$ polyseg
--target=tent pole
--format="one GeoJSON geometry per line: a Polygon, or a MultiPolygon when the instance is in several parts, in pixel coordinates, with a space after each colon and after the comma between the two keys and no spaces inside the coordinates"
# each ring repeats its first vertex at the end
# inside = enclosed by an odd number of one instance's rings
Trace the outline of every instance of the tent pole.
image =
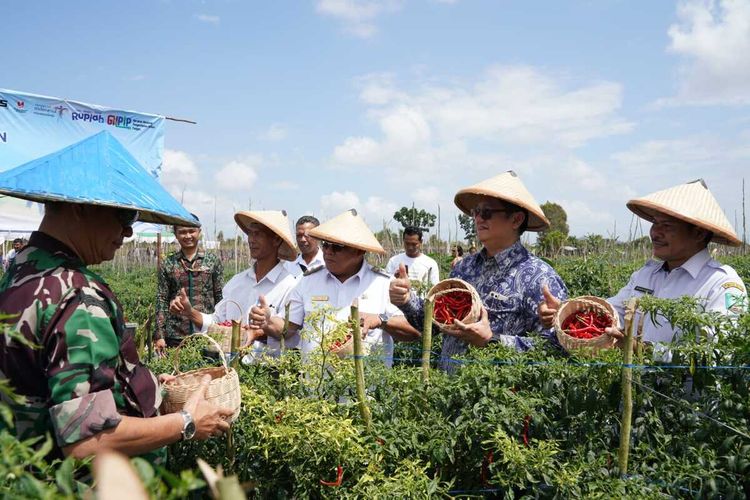
{"type": "Polygon", "coordinates": [[[162,245],[161,234],[159,231],[157,234],[157,255],[156,253],[157,259],[157,273],[160,272],[161,268],[161,247],[162,245]]]}

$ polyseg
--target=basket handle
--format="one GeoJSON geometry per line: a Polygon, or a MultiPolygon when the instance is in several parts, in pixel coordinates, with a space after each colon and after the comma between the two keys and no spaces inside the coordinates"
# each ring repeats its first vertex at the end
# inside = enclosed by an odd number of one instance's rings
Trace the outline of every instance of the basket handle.
{"type": "Polygon", "coordinates": [[[240,323],[242,324],[244,312],[241,307],[240,304],[235,301],[230,299],[226,299],[227,304],[231,304],[235,305],[240,312],[239,319],[240,323]]]}
{"type": "Polygon", "coordinates": [[[180,374],[179,365],[179,357],[180,351],[184,343],[191,338],[196,337],[202,337],[210,341],[217,349],[220,354],[220,357],[225,370],[225,374],[229,372],[229,368],[226,361],[226,356],[220,344],[211,337],[210,336],[200,332],[195,333],[185,337],[175,349],[175,354],[174,369],[176,374],[180,374]]]}

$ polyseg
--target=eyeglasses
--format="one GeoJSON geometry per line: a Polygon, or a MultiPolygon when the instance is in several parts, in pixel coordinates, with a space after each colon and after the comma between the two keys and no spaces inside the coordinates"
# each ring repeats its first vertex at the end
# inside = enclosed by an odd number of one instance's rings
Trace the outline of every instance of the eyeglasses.
{"type": "Polygon", "coordinates": [[[321,246],[323,250],[329,250],[334,253],[337,253],[343,250],[347,246],[343,245],[337,244],[326,241],[321,241],[321,246]]]}
{"type": "Polygon", "coordinates": [[[134,223],[138,220],[139,216],[139,211],[135,210],[125,209],[118,209],[116,212],[116,217],[119,222],[122,226],[124,230],[125,229],[132,227],[134,223]]]}
{"type": "Polygon", "coordinates": [[[474,207],[471,211],[471,215],[474,217],[480,216],[479,217],[484,220],[488,220],[491,219],[494,213],[503,212],[508,213],[512,211],[505,208],[496,208],[498,209],[493,208],[483,207],[482,208],[478,207],[474,207]]]}

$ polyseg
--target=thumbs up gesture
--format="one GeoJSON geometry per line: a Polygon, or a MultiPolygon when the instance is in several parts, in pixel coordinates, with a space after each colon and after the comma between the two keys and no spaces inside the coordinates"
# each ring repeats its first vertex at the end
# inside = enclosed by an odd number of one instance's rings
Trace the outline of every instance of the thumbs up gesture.
{"type": "Polygon", "coordinates": [[[551,328],[553,324],[555,314],[561,305],[561,301],[553,295],[551,293],[547,285],[546,284],[542,286],[543,301],[538,304],[538,315],[541,325],[545,328],[551,328]]]}
{"type": "Polygon", "coordinates": [[[271,311],[264,295],[259,295],[258,303],[251,308],[248,319],[248,325],[252,328],[261,329],[266,326],[271,315],[271,311]]]}
{"type": "Polygon", "coordinates": [[[409,300],[411,292],[411,286],[407,272],[404,264],[401,263],[395,278],[391,280],[389,287],[389,296],[391,303],[398,306],[407,303],[409,300]]]}
{"type": "Polygon", "coordinates": [[[172,314],[181,316],[186,317],[190,317],[192,307],[188,297],[184,288],[183,287],[174,299],[170,303],[169,309],[172,314]]]}

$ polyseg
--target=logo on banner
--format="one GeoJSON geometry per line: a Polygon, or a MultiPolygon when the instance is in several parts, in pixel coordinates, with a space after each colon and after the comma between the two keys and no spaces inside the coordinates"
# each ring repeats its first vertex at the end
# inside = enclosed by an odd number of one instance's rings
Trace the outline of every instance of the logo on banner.
{"type": "Polygon", "coordinates": [[[76,112],[72,112],[71,117],[73,121],[78,121],[78,120],[86,122],[99,123],[105,123],[105,119],[101,114],[97,113],[93,113],[83,112],[84,113],[76,112]]]}
{"type": "Polygon", "coordinates": [[[8,101],[4,99],[0,99],[0,108],[7,108],[8,101]]]}
{"type": "Polygon", "coordinates": [[[59,106],[55,106],[54,109],[56,111],[58,118],[62,118],[64,117],[64,113],[69,110],[67,108],[61,105],[57,105],[59,106]]]}
{"type": "Polygon", "coordinates": [[[124,116],[118,115],[108,115],[106,122],[109,125],[121,128],[127,129],[131,129],[132,118],[124,116]]]}
{"type": "Polygon", "coordinates": [[[28,110],[26,109],[25,108],[25,102],[22,100],[19,100],[15,101],[15,106],[14,110],[20,113],[24,113],[28,110]]]}
{"type": "Polygon", "coordinates": [[[4,132],[0,132],[0,142],[5,143],[7,143],[7,132],[3,131],[4,132]]]}

